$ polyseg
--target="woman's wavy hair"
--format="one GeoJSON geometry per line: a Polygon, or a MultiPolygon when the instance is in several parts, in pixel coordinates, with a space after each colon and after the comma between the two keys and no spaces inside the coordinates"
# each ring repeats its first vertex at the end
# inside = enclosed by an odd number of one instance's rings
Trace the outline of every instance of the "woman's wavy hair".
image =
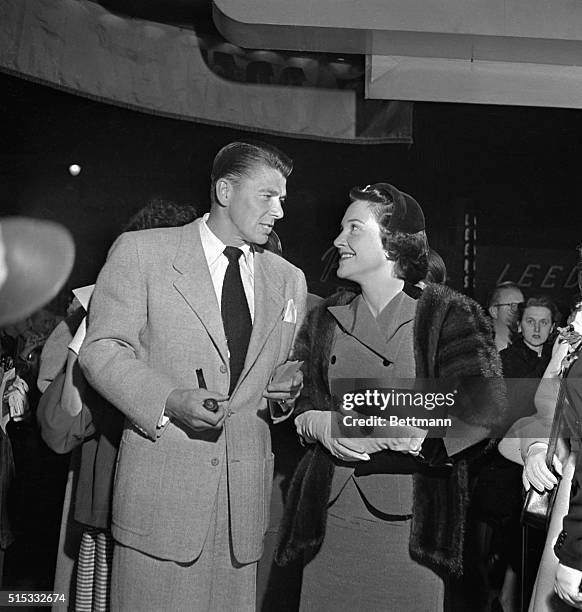
{"type": "Polygon", "coordinates": [[[424,228],[424,217],[418,203],[410,196],[398,190],[388,183],[379,183],[362,188],[358,187],[352,188],[349,195],[352,202],[357,201],[363,201],[368,202],[371,210],[380,227],[382,244],[388,258],[395,262],[395,272],[398,277],[410,283],[415,284],[426,277],[428,268],[428,255],[429,249],[427,237],[424,228]],[[415,230],[421,227],[420,231],[407,231],[415,230]]]}

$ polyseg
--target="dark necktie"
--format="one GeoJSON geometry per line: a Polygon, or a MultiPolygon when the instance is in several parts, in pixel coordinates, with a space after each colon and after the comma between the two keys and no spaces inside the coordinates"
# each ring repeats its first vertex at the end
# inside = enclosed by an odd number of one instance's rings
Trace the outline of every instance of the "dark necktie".
{"type": "Polygon", "coordinates": [[[239,259],[242,254],[241,249],[235,247],[227,246],[223,252],[229,261],[224,279],[221,300],[221,313],[230,356],[230,382],[229,395],[233,392],[243,368],[252,330],[252,322],[244,289],[240,273],[239,259]]]}

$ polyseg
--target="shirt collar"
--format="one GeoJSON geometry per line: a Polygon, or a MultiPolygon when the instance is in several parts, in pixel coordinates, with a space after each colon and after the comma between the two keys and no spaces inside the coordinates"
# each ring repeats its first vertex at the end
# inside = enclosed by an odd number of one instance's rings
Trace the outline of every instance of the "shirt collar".
{"type": "MultiPolygon", "coordinates": [[[[208,226],[207,221],[209,217],[209,213],[205,213],[202,218],[202,222],[200,225],[200,233],[202,245],[209,268],[213,265],[222,254],[227,245],[226,245],[212,232],[208,226]]],[[[247,266],[252,269],[254,253],[250,245],[246,243],[239,247],[243,253],[247,266]]]]}

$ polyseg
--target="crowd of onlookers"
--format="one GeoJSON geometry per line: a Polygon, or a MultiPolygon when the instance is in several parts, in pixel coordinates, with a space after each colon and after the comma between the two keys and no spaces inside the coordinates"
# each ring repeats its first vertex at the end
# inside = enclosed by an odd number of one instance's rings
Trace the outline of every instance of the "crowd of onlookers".
{"type": "MultiPolygon", "coordinates": [[[[413,198],[386,182],[352,188],[336,245],[342,291],[326,299],[306,295],[303,274],[286,262],[272,224],[281,217],[290,160],[274,150],[234,142],[216,155],[211,213],[201,218],[193,207],[155,200],[138,213],[123,230],[96,285],[76,289],[66,312],[54,313],[58,301],[0,330],[2,471],[0,543],[4,588],[41,589],[67,594],[69,608],[84,610],[128,609],[153,597],[151,610],[170,595],[179,609],[202,594],[209,601],[199,609],[259,609],[466,610],[504,612],[559,610],[552,594],[554,574],[558,595],[572,604],[565,585],[577,579],[575,547],[560,526],[576,520],[564,501],[549,531],[525,529],[521,523],[524,487],[544,491],[558,486],[559,478],[544,466],[557,392],[539,382],[560,379],[567,359],[574,363],[581,337],[575,320],[579,304],[561,315],[551,299],[538,293],[526,296],[514,282],[495,286],[483,307],[446,286],[446,266],[439,254],[427,246],[423,210],[413,198]],[[333,381],[340,379],[439,379],[459,386],[480,376],[479,397],[467,390],[450,432],[438,439],[408,425],[397,433],[353,439],[332,435],[333,381]],[[280,299],[259,345],[254,334],[273,302],[280,299]],[[195,258],[209,267],[195,280],[184,271],[195,258]],[[269,184],[259,204],[253,200],[252,187],[261,180],[269,184]],[[172,385],[190,376],[197,378],[196,393],[172,385]],[[256,402],[258,419],[240,416],[249,402],[256,402]],[[188,525],[188,515],[197,513],[211,523],[188,525]],[[167,295],[169,268],[177,274],[172,295],[167,295]],[[150,592],[136,586],[141,575],[153,582],[150,592]],[[183,351],[201,347],[192,364],[183,351]],[[258,212],[256,225],[246,220],[245,211],[258,212]],[[282,364],[293,374],[271,376],[282,364]],[[191,310],[197,313],[196,324],[183,322],[191,310]],[[230,388],[219,382],[231,371],[230,388]],[[189,491],[189,478],[197,479],[196,491],[189,491]],[[159,414],[154,402],[166,399],[159,414]],[[180,494],[192,507],[183,509],[180,494]]],[[[561,474],[567,462],[568,449],[556,460],[561,474]]]]}
{"type": "MultiPolygon", "coordinates": [[[[7,431],[12,440],[17,470],[12,492],[11,523],[18,540],[8,552],[4,584],[43,589],[53,588],[56,553],[61,518],[60,513],[71,450],[78,478],[75,492],[70,476],[62,520],[67,531],[67,548],[79,554],[64,553],[64,534],[60,535],[57,587],[75,593],[81,609],[85,594],[70,586],[72,572],[94,571],[82,561],[97,554],[107,577],[107,564],[111,564],[110,510],[102,510],[111,504],[111,482],[124,419],[111,407],[96,437],[89,402],[63,424],[62,405],[54,400],[54,393],[49,390],[39,408],[39,399],[58,375],[85,309],[74,295],[65,314],[55,314],[57,301],[15,325],[7,326],[0,331],[3,373],[14,370],[15,376],[3,386],[4,402],[12,406],[7,431]],[[82,508],[90,500],[97,508],[82,508]]],[[[531,593],[536,568],[541,556],[546,533],[533,533],[533,544],[524,554],[520,516],[523,500],[522,467],[493,450],[475,467],[467,544],[465,577],[456,601],[464,601],[464,592],[472,588],[474,610],[520,610],[522,593],[531,593]],[[529,563],[529,573],[524,572],[523,562],[529,563]],[[529,582],[521,585],[522,576],[529,582]]],[[[538,384],[550,361],[560,315],[553,301],[543,294],[526,299],[518,285],[506,282],[494,288],[485,305],[492,321],[505,377],[512,380],[507,389],[512,422],[535,413],[534,398],[538,384]]],[[[194,208],[172,206],[170,202],[155,202],[144,209],[123,231],[152,226],[158,222],[189,222],[197,216],[194,208]]],[[[302,453],[293,431],[284,427],[272,430],[280,476],[274,481],[278,487],[292,472],[302,453]]],[[[281,606],[281,593],[287,597],[287,606],[293,606],[299,571],[280,572],[278,577],[271,576],[269,606],[281,606]]],[[[427,282],[446,283],[446,267],[437,252],[431,249],[427,282]]],[[[268,549],[273,554],[282,507],[282,500],[275,511],[267,537],[268,549]]],[[[262,568],[264,585],[276,568],[262,568]]],[[[77,577],[79,586],[87,579],[77,577]]],[[[13,542],[5,539],[4,548],[13,542]]]]}

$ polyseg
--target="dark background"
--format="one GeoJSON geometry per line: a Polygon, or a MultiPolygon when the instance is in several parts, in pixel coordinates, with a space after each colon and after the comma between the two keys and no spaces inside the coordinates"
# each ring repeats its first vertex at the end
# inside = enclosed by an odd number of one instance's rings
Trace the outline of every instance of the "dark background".
{"type": "Polygon", "coordinates": [[[527,293],[548,292],[565,304],[573,288],[562,288],[568,272],[576,261],[575,245],[579,242],[582,212],[578,203],[581,182],[579,164],[582,112],[575,110],[427,103],[414,104],[414,143],[378,145],[339,144],[270,136],[154,116],[93,101],[0,73],[0,210],[2,215],[19,214],[58,220],[72,231],[78,248],[77,261],[67,288],[93,283],[111,242],[126,220],[153,196],[197,204],[201,213],[207,211],[210,167],[218,148],[234,139],[259,137],[284,149],[295,161],[295,169],[289,180],[286,216],[277,226],[287,257],[305,270],[312,290],[324,294],[335,288],[334,278],[320,282],[325,263],[320,260],[335,237],[351,186],[388,180],[416,197],[425,210],[430,244],[440,251],[449,267],[450,285],[462,289],[464,211],[474,210],[477,220],[476,298],[482,299],[508,263],[513,266],[504,277],[517,281],[530,262],[542,267],[522,280],[527,293]],[[548,265],[564,265],[551,287],[541,287],[548,265]],[[83,167],[79,177],[71,177],[67,168],[74,162],[83,167]]]}

